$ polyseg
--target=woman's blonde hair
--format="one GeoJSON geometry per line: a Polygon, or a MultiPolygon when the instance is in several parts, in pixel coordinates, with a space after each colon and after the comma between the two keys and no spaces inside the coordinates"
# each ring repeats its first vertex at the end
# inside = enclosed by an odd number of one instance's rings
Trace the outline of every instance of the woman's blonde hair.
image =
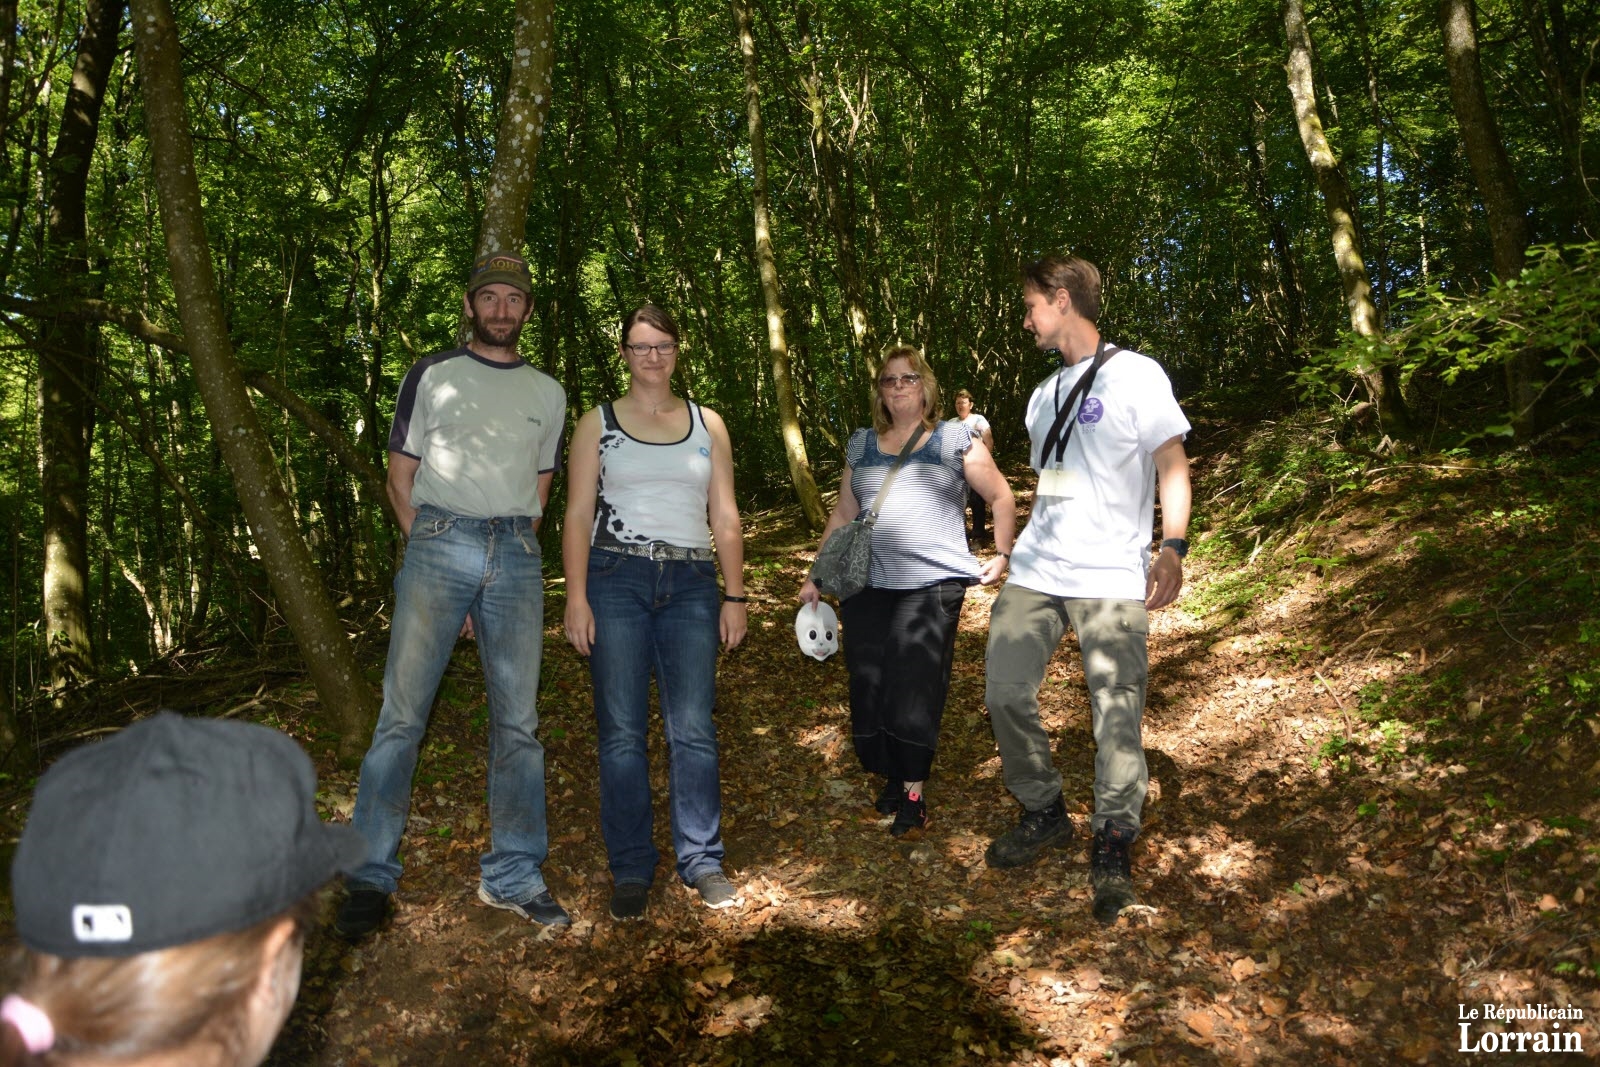
{"type": "MultiPolygon", "coordinates": [[[[879,373],[880,379],[884,369],[894,359],[905,359],[910,365],[911,372],[919,375],[923,399],[923,411],[922,422],[925,429],[932,430],[942,415],[940,391],[932,369],[920,349],[904,344],[890,347],[883,354],[879,373]]],[[[880,383],[876,380],[873,384],[872,415],[874,429],[881,434],[887,432],[892,426],[892,419],[883,399],[883,391],[880,383]]]]}
{"type": "Polygon", "coordinates": [[[221,1049],[225,1062],[237,1062],[248,1037],[245,1010],[264,963],[263,954],[274,930],[287,918],[296,924],[290,944],[300,944],[318,908],[316,893],[282,913],[248,928],[169,948],[125,957],[64,957],[23,949],[19,995],[45,1012],[56,1030],[52,1051],[37,1058],[30,1056],[13,1026],[0,1024],[0,1065],[54,1063],[56,1055],[112,1060],[137,1059],[201,1043],[221,1049]]]}

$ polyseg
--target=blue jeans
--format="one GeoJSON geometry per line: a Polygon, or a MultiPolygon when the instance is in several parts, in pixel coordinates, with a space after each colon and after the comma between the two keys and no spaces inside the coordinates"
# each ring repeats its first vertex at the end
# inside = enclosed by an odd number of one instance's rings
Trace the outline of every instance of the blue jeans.
{"type": "Polygon", "coordinates": [[[719,647],[720,595],[712,562],[657,561],[598,550],[591,551],[588,570],[588,597],[595,621],[595,638],[590,658],[598,732],[601,822],[614,884],[651,884],[659,855],[653,841],[652,801],[647,750],[650,675],[655,675],[669,753],[672,836],[679,876],[689,885],[706,873],[721,869],[719,753],[713,716],[716,666],[719,647]]]}
{"type": "Polygon", "coordinates": [[[538,724],[536,701],[542,654],[543,592],[540,549],[531,519],[525,517],[482,519],[460,517],[426,505],[418,511],[395,587],[396,600],[384,680],[384,701],[372,744],[362,763],[353,823],[369,844],[364,865],[349,876],[348,884],[394,893],[402,868],[397,854],[409,813],[413,773],[433,702],[465,617],[471,615],[485,677],[489,715],[488,806],[491,824],[490,851],[480,857],[485,888],[501,899],[524,903],[546,890],[541,870],[547,851],[544,749],[534,734],[538,724]]]}

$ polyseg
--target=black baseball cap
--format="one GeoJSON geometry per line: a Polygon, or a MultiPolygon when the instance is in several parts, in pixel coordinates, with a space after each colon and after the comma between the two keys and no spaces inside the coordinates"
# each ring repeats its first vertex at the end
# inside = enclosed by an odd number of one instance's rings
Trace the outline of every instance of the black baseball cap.
{"type": "Polygon", "coordinates": [[[322,823],[315,809],[316,774],[310,759],[295,741],[274,729],[248,723],[185,717],[164,711],[61,758],[40,778],[11,869],[16,925],[21,942],[36,951],[66,957],[127,957],[241,930],[281,913],[339,873],[360,866],[365,850],[361,835],[350,826],[322,823]]]}
{"type": "Polygon", "coordinates": [[[530,297],[532,293],[531,275],[527,262],[520,256],[507,252],[490,252],[475,260],[470,271],[467,292],[469,297],[479,289],[489,284],[500,283],[511,285],[530,297]]]}

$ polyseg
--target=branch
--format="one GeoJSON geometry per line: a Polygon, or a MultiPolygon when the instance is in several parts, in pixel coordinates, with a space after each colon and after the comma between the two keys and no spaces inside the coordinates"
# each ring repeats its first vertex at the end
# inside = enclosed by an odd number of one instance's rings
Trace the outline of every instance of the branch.
{"type": "Polygon", "coordinates": [[[305,400],[265,372],[246,373],[245,382],[250,388],[278,404],[299,421],[328,447],[339,463],[363,482],[369,491],[380,503],[387,518],[398,527],[398,521],[387,493],[384,475],[366,459],[343,432],[305,400]]]}
{"type": "Polygon", "coordinates": [[[0,295],[0,309],[13,312],[31,319],[45,319],[66,318],[117,325],[135,337],[172,352],[187,353],[188,349],[185,339],[148,320],[137,310],[121,307],[99,299],[82,299],[63,304],[52,304],[15,296],[0,295]]]}
{"type": "MultiPolygon", "coordinates": [[[[279,404],[326,444],[343,467],[362,480],[377,499],[389,520],[399,526],[386,492],[384,476],[349,441],[342,432],[304,400],[266,375],[260,373],[247,376],[247,385],[279,404]]],[[[65,304],[51,304],[19,297],[0,295],[0,308],[34,319],[65,317],[119,326],[134,337],[174,353],[187,354],[188,346],[184,338],[152,322],[137,310],[118,306],[102,300],[84,299],[65,304]]],[[[26,331],[18,329],[19,333],[36,346],[38,341],[26,331]]]]}

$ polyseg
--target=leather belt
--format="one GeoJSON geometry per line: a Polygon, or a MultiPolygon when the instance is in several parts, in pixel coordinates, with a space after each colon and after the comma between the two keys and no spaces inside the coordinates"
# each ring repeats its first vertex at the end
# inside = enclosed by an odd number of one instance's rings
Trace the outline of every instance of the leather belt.
{"type": "Polygon", "coordinates": [[[715,561],[714,549],[684,547],[676,546],[660,542],[652,542],[647,544],[610,544],[594,546],[597,550],[645,558],[655,561],[715,561]]]}

